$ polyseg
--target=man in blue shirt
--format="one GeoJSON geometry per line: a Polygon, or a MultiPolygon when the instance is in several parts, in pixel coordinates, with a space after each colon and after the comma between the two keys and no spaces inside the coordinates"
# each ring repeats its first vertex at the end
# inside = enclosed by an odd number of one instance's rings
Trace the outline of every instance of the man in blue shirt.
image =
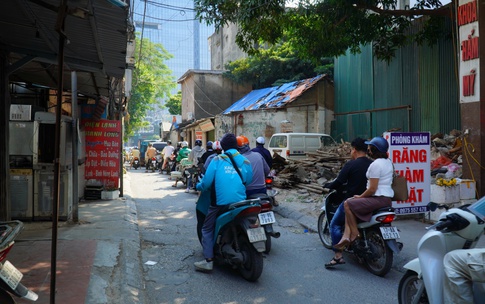
{"type": "Polygon", "coordinates": [[[214,230],[218,212],[223,206],[246,199],[246,190],[245,185],[251,183],[252,179],[252,170],[250,162],[237,151],[237,140],[235,134],[226,134],[221,140],[221,145],[224,152],[212,160],[203,178],[197,185],[197,190],[202,191],[208,191],[213,184],[215,184],[216,201],[216,205],[211,205],[205,219],[202,229],[202,244],[204,257],[205,259],[199,262],[193,263],[197,271],[211,271],[213,268],[213,248],[214,230]],[[236,170],[230,158],[233,159],[241,174],[236,170]]]}

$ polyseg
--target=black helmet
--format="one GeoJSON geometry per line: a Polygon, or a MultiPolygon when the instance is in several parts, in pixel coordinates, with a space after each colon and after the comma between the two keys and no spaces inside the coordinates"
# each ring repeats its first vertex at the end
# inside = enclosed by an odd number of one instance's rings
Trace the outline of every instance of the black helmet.
{"type": "Polygon", "coordinates": [[[171,140],[167,140],[167,144],[172,144],[171,140]]]}
{"type": "Polygon", "coordinates": [[[213,142],[212,141],[208,141],[206,144],[206,146],[208,149],[212,149],[213,142]]]}
{"type": "Polygon", "coordinates": [[[199,139],[198,138],[195,142],[195,145],[198,146],[202,146],[202,141],[199,139]]]}
{"type": "Polygon", "coordinates": [[[375,137],[370,141],[365,141],[365,144],[371,145],[375,147],[381,152],[385,153],[388,151],[389,145],[387,141],[387,140],[382,137],[375,137]]]}

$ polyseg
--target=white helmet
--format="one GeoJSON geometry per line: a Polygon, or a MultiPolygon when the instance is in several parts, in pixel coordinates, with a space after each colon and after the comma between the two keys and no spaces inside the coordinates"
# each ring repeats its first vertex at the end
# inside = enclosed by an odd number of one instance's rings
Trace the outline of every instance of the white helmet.
{"type": "Polygon", "coordinates": [[[259,145],[260,144],[264,145],[265,143],[265,138],[261,136],[257,138],[256,141],[259,145]]]}
{"type": "Polygon", "coordinates": [[[181,145],[183,147],[187,147],[188,146],[188,142],[187,141],[183,141],[181,145]]]}

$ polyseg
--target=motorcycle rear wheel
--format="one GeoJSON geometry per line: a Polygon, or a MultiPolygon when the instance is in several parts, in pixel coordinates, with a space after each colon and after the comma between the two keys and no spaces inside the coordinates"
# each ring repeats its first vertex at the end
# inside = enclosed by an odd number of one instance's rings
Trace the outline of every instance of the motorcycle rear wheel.
{"type": "Polygon", "coordinates": [[[318,219],[318,225],[317,223],[319,237],[325,248],[330,249],[332,249],[332,241],[329,227],[329,223],[328,223],[325,211],[322,211],[318,219]]]}
{"type": "Polygon", "coordinates": [[[372,273],[378,276],[383,276],[389,272],[391,268],[393,261],[393,252],[387,245],[380,232],[376,229],[372,229],[367,232],[367,239],[369,246],[370,246],[374,256],[372,258],[366,257],[364,260],[366,268],[372,273]]]}
{"type": "Polygon", "coordinates": [[[243,257],[243,261],[238,267],[240,273],[242,277],[248,281],[253,282],[257,280],[261,276],[263,268],[263,258],[262,254],[258,252],[250,242],[246,236],[241,236],[239,239],[240,252],[242,253],[243,257]]]}
{"type": "Polygon", "coordinates": [[[12,295],[3,289],[0,289],[0,303],[5,304],[15,304],[16,302],[12,295]]]}
{"type": "Polygon", "coordinates": [[[398,300],[399,304],[408,304],[413,303],[414,299],[419,296],[419,300],[417,303],[421,304],[425,304],[429,303],[427,296],[426,290],[424,288],[421,296],[417,294],[423,282],[418,276],[416,272],[408,270],[401,279],[399,284],[398,291],[398,300]]]}

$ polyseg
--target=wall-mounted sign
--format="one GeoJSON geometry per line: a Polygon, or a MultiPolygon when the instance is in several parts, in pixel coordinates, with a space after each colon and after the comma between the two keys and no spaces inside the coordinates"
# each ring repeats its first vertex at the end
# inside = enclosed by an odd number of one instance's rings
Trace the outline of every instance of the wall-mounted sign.
{"type": "Polygon", "coordinates": [[[459,52],[460,74],[460,102],[472,102],[479,101],[480,95],[479,76],[480,78],[479,67],[479,39],[478,16],[477,0],[459,0],[459,4],[457,12],[457,24],[459,28],[459,34],[460,48],[459,52]]]}
{"type": "Polygon", "coordinates": [[[103,183],[106,189],[117,189],[119,186],[120,164],[121,127],[120,121],[110,120],[82,120],[85,131],[86,154],[85,173],[85,180],[94,179],[103,183]]]}

